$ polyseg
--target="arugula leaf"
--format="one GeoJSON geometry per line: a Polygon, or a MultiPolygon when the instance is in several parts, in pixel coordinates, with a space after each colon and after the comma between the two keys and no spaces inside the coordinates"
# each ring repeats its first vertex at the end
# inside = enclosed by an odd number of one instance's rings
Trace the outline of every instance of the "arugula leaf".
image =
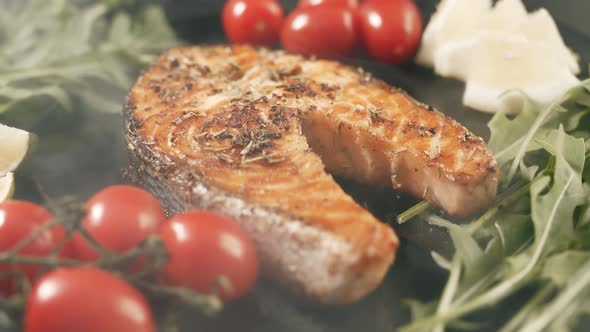
{"type": "MultiPolygon", "coordinates": [[[[491,131],[491,135],[488,144],[488,148],[493,152],[498,163],[501,168],[514,157],[523,144],[528,149],[524,152],[540,148],[536,145],[525,145],[523,143],[527,134],[531,131],[530,124],[536,120],[538,115],[539,109],[531,99],[523,96],[523,106],[522,110],[514,119],[510,119],[506,113],[497,113],[490,121],[488,125],[491,131]],[[504,130],[509,127],[511,130],[504,130]]],[[[533,132],[533,136],[539,135],[539,132],[533,132]]]]}
{"type": "Polygon", "coordinates": [[[459,254],[461,256],[468,271],[471,271],[473,266],[479,264],[483,256],[483,251],[475,240],[468,231],[468,230],[463,227],[446,221],[433,215],[429,220],[431,225],[442,227],[448,230],[452,240],[456,245],[455,249],[459,254]]]}
{"type": "Polygon", "coordinates": [[[503,328],[502,332],[553,330],[559,328],[567,331],[590,308],[590,301],[583,294],[590,294],[590,139],[590,127],[586,119],[590,105],[590,81],[586,81],[547,107],[536,105],[523,95],[522,112],[512,119],[503,114],[497,114],[489,124],[492,133],[489,145],[496,155],[501,168],[501,182],[505,191],[499,194],[500,199],[494,207],[468,226],[459,226],[432,214],[426,218],[429,222],[448,229],[456,249],[450,268],[447,260],[441,264],[449,269],[449,278],[434,311],[429,315],[415,318],[401,331],[443,331],[447,327],[454,327],[472,314],[501,302],[524,287],[537,289],[526,304],[516,311],[503,328]],[[515,178],[528,182],[525,186],[510,185],[515,178]],[[567,308],[567,314],[559,314],[563,309],[567,308]]]}
{"type": "Polygon", "coordinates": [[[119,112],[124,102],[124,96],[139,71],[146,66],[164,50],[181,44],[168,24],[160,7],[148,6],[135,15],[120,11],[110,13],[110,7],[103,3],[84,5],[68,0],[24,0],[0,2],[0,120],[7,123],[18,123],[27,130],[36,124],[23,113],[34,113],[43,118],[43,113],[55,107],[67,111],[86,109],[114,112],[119,112]],[[50,107],[36,107],[40,104],[54,105],[50,107]]]}
{"type": "Polygon", "coordinates": [[[568,281],[567,285],[564,288],[552,301],[547,304],[539,314],[534,316],[527,322],[523,324],[522,332],[538,332],[542,331],[553,322],[556,321],[559,323],[559,316],[566,315],[565,319],[570,320],[573,314],[577,310],[571,310],[573,305],[579,306],[574,302],[581,298],[585,300],[587,293],[583,291],[589,289],[590,285],[590,261],[585,262],[568,281]],[[570,310],[563,311],[568,306],[570,310]]]}
{"type": "Polygon", "coordinates": [[[510,256],[518,252],[522,249],[523,243],[528,243],[532,237],[531,232],[533,228],[530,215],[525,215],[518,213],[504,213],[493,223],[493,227],[481,229],[480,233],[485,233],[487,229],[493,229],[493,238],[497,238],[503,254],[505,256],[510,256]]]}
{"type": "Polygon", "coordinates": [[[581,266],[586,262],[590,262],[590,252],[577,250],[568,250],[556,254],[548,258],[547,258],[540,276],[550,281],[558,287],[562,287],[567,285],[571,277],[578,269],[581,266]]]}
{"type": "Polygon", "coordinates": [[[535,228],[535,245],[546,247],[542,250],[550,250],[557,246],[567,245],[574,237],[574,224],[573,217],[575,208],[583,202],[582,171],[584,167],[585,141],[568,136],[561,127],[557,132],[551,132],[549,140],[542,143],[556,158],[556,162],[552,185],[548,192],[544,193],[551,179],[547,176],[543,176],[534,181],[531,187],[531,213],[535,228]]]}
{"type": "MultiPolygon", "coordinates": [[[[577,225],[578,229],[582,229],[585,227],[590,225],[590,185],[589,180],[585,180],[586,182],[584,186],[584,190],[586,199],[586,201],[583,206],[580,210],[580,216],[577,225]]],[[[588,162],[587,164],[590,164],[590,158],[587,158],[588,162]]],[[[583,236],[587,234],[581,233],[582,237],[583,236]]],[[[589,235],[588,237],[584,238],[590,239],[589,235]]],[[[589,241],[588,245],[590,245],[590,241],[589,239],[589,241]]]]}
{"type": "Polygon", "coordinates": [[[443,269],[447,270],[451,270],[451,262],[445,258],[445,257],[434,251],[431,251],[431,256],[436,265],[443,269]]]}
{"type": "Polygon", "coordinates": [[[556,129],[565,124],[568,131],[572,131],[579,126],[581,121],[588,113],[588,108],[586,104],[590,104],[590,80],[586,80],[579,86],[572,89],[563,96],[548,106],[543,108],[536,104],[526,96],[521,94],[523,109],[515,118],[511,119],[504,113],[497,113],[492,119],[488,125],[491,131],[491,135],[488,146],[495,156],[501,169],[509,165],[506,176],[502,179],[506,185],[512,182],[527,153],[542,148],[536,143],[545,138],[550,130],[556,129]]]}
{"type": "Polygon", "coordinates": [[[510,332],[517,331],[528,318],[535,314],[539,306],[546,302],[548,298],[552,295],[554,291],[554,287],[544,287],[534,295],[526,304],[522,306],[518,313],[511,318],[502,328],[499,332],[510,332]]]}
{"type": "Polygon", "coordinates": [[[437,303],[435,302],[424,303],[420,301],[410,299],[406,299],[402,301],[402,305],[408,308],[413,319],[419,319],[427,317],[435,313],[437,307],[437,303]]]}

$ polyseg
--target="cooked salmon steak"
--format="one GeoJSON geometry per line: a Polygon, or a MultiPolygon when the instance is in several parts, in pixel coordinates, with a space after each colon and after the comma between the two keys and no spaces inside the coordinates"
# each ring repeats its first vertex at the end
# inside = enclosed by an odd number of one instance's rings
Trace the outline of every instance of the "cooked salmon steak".
{"type": "Polygon", "coordinates": [[[495,161],[482,140],[451,119],[363,71],[333,61],[309,60],[283,52],[242,46],[179,47],[168,51],[141,76],[131,89],[125,111],[126,137],[135,175],[139,182],[158,196],[172,214],[194,208],[213,210],[233,218],[243,227],[256,243],[264,272],[270,278],[322,303],[333,304],[349,303],[363,297],[377,287],[393,262],[398,240],[393,231],[360,206],[340,188],[329,173],[378,186],[390,186],[424,198],[455,215],[468,215],[487,207],[495,198],[498,173],[495,161]]]}

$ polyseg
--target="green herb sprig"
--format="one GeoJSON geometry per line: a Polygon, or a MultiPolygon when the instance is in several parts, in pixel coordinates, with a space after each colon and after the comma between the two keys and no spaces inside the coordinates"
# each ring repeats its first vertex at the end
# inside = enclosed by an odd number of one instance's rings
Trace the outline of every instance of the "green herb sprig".
{"type": "Polygon", "coordinates": [[[169,25],[161,8],[157,6],[148,6],[133,14],[120,10],[113,10],[117,7],[103,2],[86,5],[78,1],[66,0],[24,0],[20,1],[5,1],[0,3],[0,120],[29,130],[40,123],[50,111],[56,112],[88,109],[109,112],[119,112],[124,101],[124,96],[140,70],[146,66],[166,49],[181,44],[169,25]]]}
{"type": "Polygon", "coordinates": [[[497,204],[480,218],[467,225],[454,224],[428,212],[423,204],[403,215],[405,221],[418,213],[427,215],[425,219],[434,225],[447,229],[456,249],[451,262],[433,251],[433,259],[443,268],[449,270],[448,280],[441,296],[436,302],[426,303],[411,301],[413,321],[400,329],[405,332],[416,331],[437,331],[471,329],[482,323],[471,315],[481,311],[493,312],[495,306],[526,287],[530,291],[518,293],[529,298],[500,329],[504,332],[519,331],[569,331],[584,314],[590,314],[590,80],[585,82],[548,106],[537,105],[525,96],[521,96],[522,111],[514,119],[498,112],[490,122],[491,136],[489,147],[495,154],[501,170],[501,191],[497,204]]]}

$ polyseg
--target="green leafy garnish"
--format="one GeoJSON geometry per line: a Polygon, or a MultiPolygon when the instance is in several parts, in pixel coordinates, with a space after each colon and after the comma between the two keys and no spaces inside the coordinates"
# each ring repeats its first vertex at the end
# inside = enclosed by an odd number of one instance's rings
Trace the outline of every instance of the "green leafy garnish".
{"type": "Polygon", "coordinates": [[[117,112],[121,110],[125,94],[140,70],[146,66],[165,49],[180,44],[168,23],[160,7],[149,6],[132,15],[123,11],[112,11],[113,4],[101,3],[90,5],[84,5],[72,0],[24,0],[0,2],[0,121],[19,124],[22,128],[30,129],[45,111],[52,109],[71,111],[78,108],[117,112]]]}
{"type": "Polygon", "coordinates": [[[449,269],[449,278],[442,294],[436,305],[412,302],[412,313],[419,313],[409,325],[402,327],[401,331],[443,331],[447,329],[463,329],[476,322],[472,314],[485,310],[493,310],[494,306],[526,287],[528,291],[519,293],[521,297],[528,296],[528,300],[504,324],[501,331],[569,331],[582,316],[590,312],[590,178],[589,174],[590,156],[590,129],[587,124],[590,117],[590,80],[571,90],[551,105],[542,107],[522,96],[522,112],[512,119],[499,112],[490,122],[491,136],[489,147],[496,155],[501,171],[501,191],[496,205],[477,220],[468,225],[459,226],[432,214],[426,218],[431,224],[448,229],[456,251],[451,263],[433,252],[437,262],[449,269]]]}

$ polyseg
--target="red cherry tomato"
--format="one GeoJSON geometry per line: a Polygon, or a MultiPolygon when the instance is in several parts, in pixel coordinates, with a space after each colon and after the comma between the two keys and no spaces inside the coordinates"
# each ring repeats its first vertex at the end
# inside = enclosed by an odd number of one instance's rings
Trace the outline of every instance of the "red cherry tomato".
{"type": "MultiPolygon", "coordinates": [[[[42,207],[29,202],[13,200],[0,203],[0,252],[4,252],[8,251],[21,241],[26,238],[45,223],[53,219],[52,214],[42,207]]],[[[17,253],[25,256],[46,257],[65,240],[66,230],[60,226],[56,226],[45,232],[17,253]]],[[[23,274],[29,281],[33,281],[41,271],[40,266],[20,264],[22,265],[0,265],[0,272],[5,272],[12,271],[23,274]]],[[[13,277],[5,276],[0,279],[0,294],[5,296],[10,295],[16,291],[17,286],[13,277]]],[[[74,256],[71,244],[67,243],[57,256],[61,258],[70,258],[74,256]]]]}
{"type": "Polygon", "coordinates": [[[392,3],[404,1],[408,1],[412,2],[415,0],[364,0],[363,3],[392,3]]]}
{"type": "Polygon", "coordinates": [[[154,332],[155,328],[149,307],[143,296],[135,289],[126,282],[107,272],[88,267],[59,269],[47,274],[35,284],[27,299],[24,321],[24,332],[154,332]]]}
{"type": "Polygon", "coordinates": [[[297,6],[299,8],[307,7],[311,6],[330,5],[343,5],[351,8],[355,8],[358,7],[359,1],[357,0],[299,0],[297,6]]]}
{"type": "Polygon", "coordinates": [[[410,59],[415,53],[421,38],[423,25],[420,13],[413,1],[407,0],[393,0],[388,2],[382,1],[369,1],[362,4],[359,8],[359,12],[358,19],[361,32],[361,36],[367,51],[376,60],[395,64],[402,63],[410,59]]]}
{"type": "Polygon", "coordinates": [[[324,58],[331,58],[349,55],[354,49],[356,42],[355,15],[352,9],[344,6],[313,6],[296,9],[288,16],[281,33],[281,42],[286,50],[308,56],[313,55],[324,58]]]}
{"type": "Polygon", "coordinates": [[[228,0],[225,5],[222,12],[222,22],[225,33],[229,40],[234,43],[248,43],[256,45],[270,46],[278,40],[279,35],[284,16],[283,9],[277,0],[228,0]]]}
{"type": "Polygon", "coordinates": [[[259,266],[255,248],[252,242],[245,232],[236,224],[227,218],[207,211],[195,211],[175,216],[163,225],[159,233],[166,246],[169,255],[169,259],[164,269],[165,276],[172,285],[187,287],[202,293],[210,293],[218,277],[223,276],[230,280],[232,291],[220,290],[220,297],[225,302],[231,302],[246,294],[253,286],[257,278],[259,266]]]}
{"type": "MultiPolygon", "coordinates": [[[[156,233],[161,223],[165,221],[164,212],[158,200],[151,194],[137,187],[122,185],[115,185],[103,189],[90,198],[86,204],[87,211],[83,223],[84,228],[96,241],[109,250],[120,253],[132,249],[148,236],[156,233]]],[[[93,261],[99,258],[99,254],[93,249],[81,235],[77,234],[73,237],[79,259],[83,261],[93,261]]]]}

